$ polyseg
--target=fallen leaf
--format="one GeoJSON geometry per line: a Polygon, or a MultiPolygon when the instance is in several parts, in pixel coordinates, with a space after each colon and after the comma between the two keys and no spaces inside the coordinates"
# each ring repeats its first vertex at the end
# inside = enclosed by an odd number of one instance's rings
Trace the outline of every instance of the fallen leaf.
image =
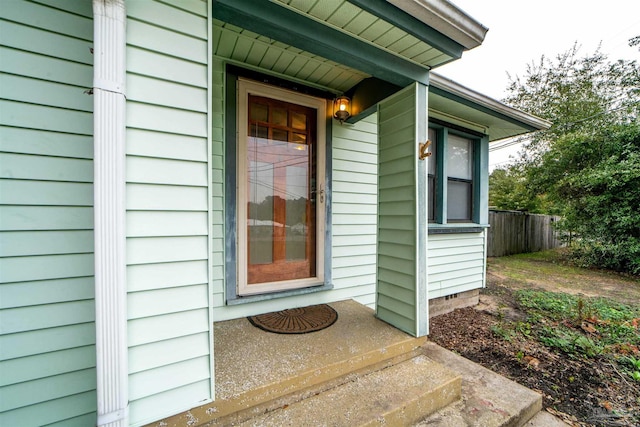
{"type": "Polygon", "coordinates": [[[581,324],[581,329],[588,333],[593,334],[597,333],[598,332],[592,323],[585,321],[584,320],[581,324]]]}
{"type": "Polygon", "coordinates": [[[537,358],[530,356],[525,356],[523,359],[527,362],[528,366],[530,366],[536,369],[537,369],[540,363],[540,362],[537,358]]]}
{"type": "Polygon", "coordinates": [[[604,402],[600,402],[600,406],[601,406],[607,410],[608,411],[612,411],[613,408],[611,403],[608,401],[602,401],[604,402]]]}

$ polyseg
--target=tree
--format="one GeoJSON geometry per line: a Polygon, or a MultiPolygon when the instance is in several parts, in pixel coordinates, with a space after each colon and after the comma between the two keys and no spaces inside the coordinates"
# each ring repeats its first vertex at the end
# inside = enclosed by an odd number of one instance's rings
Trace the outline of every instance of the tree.
{"type": "Polygon", "coordinates": [[[544,173],[539,169],[531,170],[531,176],[539,175],[547,183],[548,195],[555,201],[564,205],[562,226],[581,237],[574,249],[574,255],[582,264],[604,267],[640,275],[640,123],[608,127],[600,131],[588,133],[572,133],[559,138],[543,156],[544,173]]]}
{"type": "Polygon", "coordinates": [[[598,50],[590,55],[580,56],[579,46],[576,44],[566,52],[559,55],[553,61],[542,55],[539,62],[528,64],[524,78],[509,76],[508,95],[504,101],[510,105],[551,121],[552,125],[550,129],[536,133],[527,148],[529,157],[541,154],[558,137],[574,132],[585,132],[617,124],[631,123],[638,119],[640,111],[640,65],[635,61],[621,60],[609,62],[607,56],[598,50]]]}
{"type": "Polygon", "coordinates": [[[519,191],[529,205],[538,198],[543,198],[542,210],[554,210],[564,216],[562,227],[577,232],[580,237],[579,243],[574,249],[575,256],[585,263],[640,274],[640,159],[640,66],[634,61],[619,60],[611,63],[600,51],[581,57],[576,44],[570,50],[552,60],[542,57],[539,62],[530,64],[524,77],[511,79],[506,102],[521,109],[549,120],[553,123],[550,129],[534,134],[518,164],[511,167],[504,177],[520,177],[511,191],[519,191]]]}
{"type": "Polygon", "coordinates": [[[527,186],[526,177],[521,168],[517,165],[509,167],[496,169],[489,175],[489,206],[499,209],[506,210],[513,210],[534,213],[548,213],[551,209],[548,204],[544,195],[532,193],[527,186]]]}

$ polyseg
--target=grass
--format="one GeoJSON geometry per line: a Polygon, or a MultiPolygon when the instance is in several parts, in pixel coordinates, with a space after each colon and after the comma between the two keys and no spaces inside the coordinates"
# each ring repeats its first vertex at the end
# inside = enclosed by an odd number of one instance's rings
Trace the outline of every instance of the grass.
{"type": "Polygon", "coordinates": [[[636,304],[640,301],[640,277],[625,275],[609,271],[581,268],[570,263],[565,250],[561,249],[495,258],[489,258],[488,263],[489,278],[496,277],[511,288],[540,288],[552,291],[559,291],[569,294],[582,294],[588,296],[605,296],[621,303],[636,304]]]}
{"type": "Polygon", "coordinates": [[[560,292],[526,289],[514,291],[514,296],[519,309],[526,313],[526,321],[509,322],[502,320],[491,329],[494,334],[509,342],[517,338],[532,339],[551,349],[561,352],[572,358],[589,359],[603,357],[615,362],[621,371],[626,373],[631,380],[640,382],[640,305],[623,304],[606,298],[589,298],[560,292]]]}
{"type": "Polygon", "coordinates": [[[519,309],[527,315],[525,321],[507,322],[502,319],[492,328],[492,332],[506,341],[517,339],[533,339],[550,349],[561,352],[572,358],[588,359],[603,358],[613,363],[632,380],[640,382],[640,294],[640,280],[635,277],[622,276],[616,273],[598,270],[590,270],[574,266],[567,262],[564,252],[555,250],[490,259],[489,270],[514,287],[513,296],[519,309]]]}
{"type": "Polygon", "coordinates": [[[576,267],[560,250],[488,259],[487,277],[488,288],[484,291],[495,318],[490,327],[496,351],[488,366],[497,366],[504,370],[511,378],[545,394],[545,404],[562,413],[569,414],[587,425],[640,425],[640,295],[640,278],[608,271],[576,267]]]}

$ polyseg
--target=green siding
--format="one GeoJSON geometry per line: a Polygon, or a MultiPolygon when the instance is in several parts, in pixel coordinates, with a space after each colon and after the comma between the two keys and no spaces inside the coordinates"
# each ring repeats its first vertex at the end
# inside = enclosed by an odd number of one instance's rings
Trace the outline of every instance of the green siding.
{"type": "Polygon", "coordinates": [[[425,200],[419,180],[427,178],[417,159],[418,141],[424,141],[424,136],[426,123],[426,86],[414,84],[378,104],[378,128],[379,146],[378,189],[379,198],[378,215],[377,301],[377,317],[407,332],[418,336],[426,334],[428,314],[426,304],[427,298],[425,294],[426,282],[425,272],[419,262],[424,250],[424,225],[420,220],[420,202],[425,200]]]}
{"type": "Polygon", "coordinates": [[[212,387],[208,268],[210,247],[209,230],[209,160],[208,41],[207,1],[171,2],[127,0],[127,159],[127,255],[130,425],[140,425],[186,410],[212,398],[212,387]]]}
{"type": "Polygon", "coordinates": [[[75,425],[94,425],[96,418],[93,253],[93,193],[92,97],[83,92],[92,86],[93,77],[91,48],[93,33],[91,2],[32,2],[15,0],[0,9],[0,196],[0,421],[0,425],[12,426],[75,425]]]}
{"type": "Polygon", "coordinates": [[[462,234],[441,234],[429,236],[428,270],[429,290],[429,298],[435,298],[480,288],[484,286],[485,257],[484,246],[486,241],[484,233],[464,233],[462,234]]]}
{"type": "Polygon", "coordinates": [[[335,289],[348,293],[349,297],[372,308],[375,304],[376,247],[377,209],[377,166],[378,160],[377,115],[373,115],[353,126],[341,125],[334,121],[333,132],[333,180],[332,205],[333,215],[332,219],[333,241],[333,280],[335,289]]]}

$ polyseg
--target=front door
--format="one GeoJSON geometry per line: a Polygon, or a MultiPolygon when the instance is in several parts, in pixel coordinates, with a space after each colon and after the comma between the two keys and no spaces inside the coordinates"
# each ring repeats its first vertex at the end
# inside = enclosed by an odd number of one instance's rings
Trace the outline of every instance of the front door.
{"type": "Polygon", "coordinates": [[[318,206],[324,202],[323,182],[319,173],[318,109],[305,103],[293,102],[301,100],[286,91],[240,80],[240,86],[249,86],[239,94],[246,97],[238,104],[247,114],[239,114],[240,140],[239,161],[239,204],[245,208],[240,210],[238,222],[243,229],[239,236],[239,252],[245,255],[240,270],[238,291],[240,295],[273,292],[319,284],[318,265],[318,206]]]}

